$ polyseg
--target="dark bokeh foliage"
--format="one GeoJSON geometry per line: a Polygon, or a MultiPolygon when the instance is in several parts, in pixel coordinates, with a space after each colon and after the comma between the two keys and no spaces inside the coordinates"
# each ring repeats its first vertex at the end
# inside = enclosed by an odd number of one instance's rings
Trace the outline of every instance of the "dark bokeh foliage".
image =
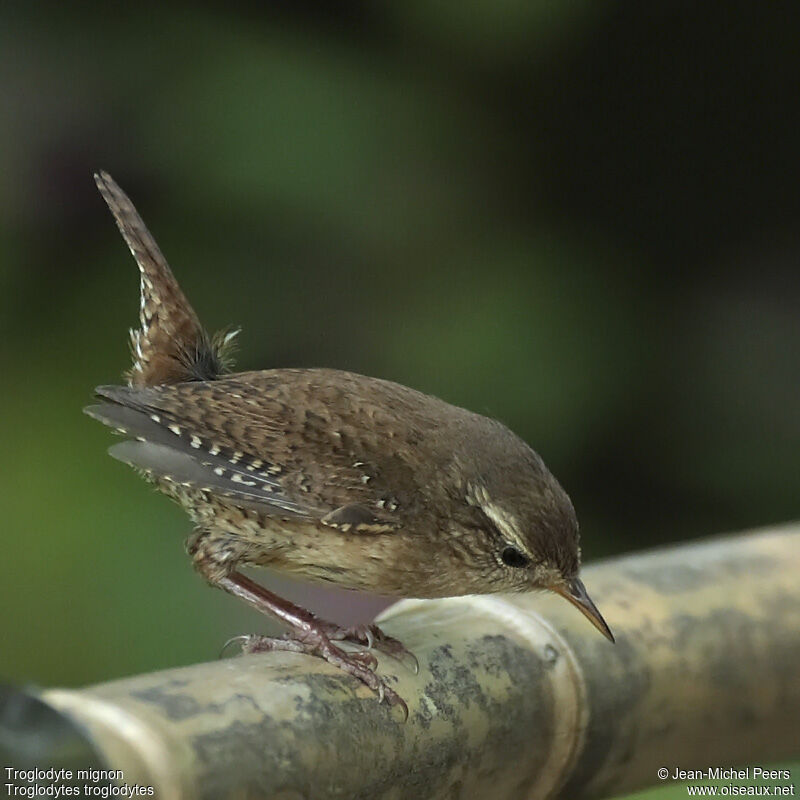
{"type": "Polygon", "coordinates": [[[187,519],[104,454],[109,435],[79,413],[95,384],[115,381],[128,363],[126,332],[138,308],[136,269],[91,181],[92,170],[104,168],[131,194],[207,326],[242,325],[240,367],[331,365],[393,379],[502,419],[538,449],[572,495],[581,520],[586,558],[797,517],[800,429],[799,149],[797,145],[798,21],[792,4],[479,2],[440,4],[412,2],[267,4],[263,7],[4,5],[0,13],[0,243],[4,545],[0,566],[2,673],[12,679],[78,683],[211,657],[227,635],[261,626],[259,619],[203,586],[181,552],[187,519]]]}

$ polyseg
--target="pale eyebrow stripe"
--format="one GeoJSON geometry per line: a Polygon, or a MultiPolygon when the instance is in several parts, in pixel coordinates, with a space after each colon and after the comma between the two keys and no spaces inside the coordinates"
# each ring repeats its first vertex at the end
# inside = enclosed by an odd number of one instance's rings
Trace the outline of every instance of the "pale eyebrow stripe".
{"type": "Polygon", "coordinates": [[[466,501],[471,505],[481,509],[486,516],[496,525],[500,532],[507,540],[511,544],[515,546],[523,553],[532,558],[533,557],[528,548],[516,533],[518,527],[516,519],[492,502],[485,488],[470,484],[467,488],[466,501]]]}
{"type": "Polygon", "coordinates": [[[515,546],[523,553],[531,557],[532,556],[527,547],[518,536],[516,532],[515,519],[509,515],[505,514],[499,507],[491,503],[480,506],[483,511],[497,526],[500,531],[509,542],[515,546]]]}

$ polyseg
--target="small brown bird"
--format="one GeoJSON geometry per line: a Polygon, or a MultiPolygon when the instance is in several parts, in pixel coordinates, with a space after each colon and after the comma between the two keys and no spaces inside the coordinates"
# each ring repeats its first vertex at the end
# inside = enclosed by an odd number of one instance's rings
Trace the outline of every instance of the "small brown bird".
{"type": "Polygon", "coordinates": [[[376,659],[367,651],[374,646],[400,658],[408,654],[402,644],[373,625],[342,629],[267,591],[238,571],[242,565],[264,566],[303,578],[383,595],[420,598],[551,589],[575,604],[609,640],[614,637],[578,577],[580,562],[578,527],[572,502],[539,456],[501,423],[392,382],[329,369],[281,369],[229,374],[229,352],[235,331],[208,336],[179,287],[167,263],[129,199],[107,173],[94,177],[141,272],[140,329],[131,331],[133,366],[127,374],[127,386],[99,386],[95,392],[102,402],[87,408],[86,413],[131,438],[110,448],[110,455],[136,468],[161,491],[183,505],[196,527],[187,548],[197,569],[212,583],[287,624],[295,635],[286,638],[244,637],[246,651],[287,650],[317,655],[353,675],[408,714],[405,702],[375,673],[376,659]],[[368,646],[351,652],[335,643],[345,641],[368,646]]]}

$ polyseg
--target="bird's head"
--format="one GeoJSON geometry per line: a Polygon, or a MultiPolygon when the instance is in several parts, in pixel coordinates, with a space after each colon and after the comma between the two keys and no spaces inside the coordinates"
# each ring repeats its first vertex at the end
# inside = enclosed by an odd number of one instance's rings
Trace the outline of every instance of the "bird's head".
{"type": "Polygon", "coordinates": [[[462,478],[460,486],[466,506],[469,534],[454,542],[473,578],[471,591],[486,593],[521,592],[539,589],[550,590],[562,596],[578,608],[604,636],[613,642],[614,637],[579,577],[580,557],[578,521],[570,498],[536,453],[510,431],[498,423],[493,423],[490,437],[479,451],[461,460],[459,472],[462,478]]]}

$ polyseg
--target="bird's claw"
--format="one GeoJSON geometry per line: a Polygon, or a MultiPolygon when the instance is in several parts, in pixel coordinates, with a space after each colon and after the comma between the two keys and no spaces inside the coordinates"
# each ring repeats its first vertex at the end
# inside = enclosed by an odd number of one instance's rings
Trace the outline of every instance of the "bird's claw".
{"type": "MultiPolygon", "coordinates": [[[[239,635],[228,640],[222,649],[223,653],[234,642],[241,643],[241,654],[283,651],[307,654],[322,658],[332,665],[357,678],[377,694],[379,703],[387,703],[390,707],[399,706],[403,714],[404,722],[408,719],[409,711],[407,704],[375,671],[378,665],[377,657],[367,650],[359,652],[346,651],[331,641],[352,641],[352,638],[340,634],[346,633],[341,629],[332,627],[332,636],[327,629],[321,628],[303,632],[302,638],[293,638],[288,635],[282,638],[276,638],[257,635],[239,635]]],[[[362,638],[367,640],[366,631],[362,638]]]]}
{"type": "Polygon", "coordinates": [[[363,664],[368,669],[374,672],[378,665],[378,661],[376,657],[367,651],[361,652],[349,652],[348,655],[351,659],[355,660],[363,664]]]}
{"type": "Polygon", "coordinates": [[[403,645],[401,641],[384,633],[379,626],[372,624],[355,626],[348,628],[342,628],[332,625],[326,626],[325,633],[331,640],[347,642],[364,646],[368,650],[374,649],[393,658],[415,673],[419,674],[419,662],[415,655],[403,645]]]}
{"type": "Polygon", "coordinates": [[[223,645],[219,653],[218,658],[222,659],[225,655],[226,651],[235,643],[241,643],[241,650],[244,652],[248,642],[252,637],[250,634],[241,634],[229,638],[223,645]]]}

